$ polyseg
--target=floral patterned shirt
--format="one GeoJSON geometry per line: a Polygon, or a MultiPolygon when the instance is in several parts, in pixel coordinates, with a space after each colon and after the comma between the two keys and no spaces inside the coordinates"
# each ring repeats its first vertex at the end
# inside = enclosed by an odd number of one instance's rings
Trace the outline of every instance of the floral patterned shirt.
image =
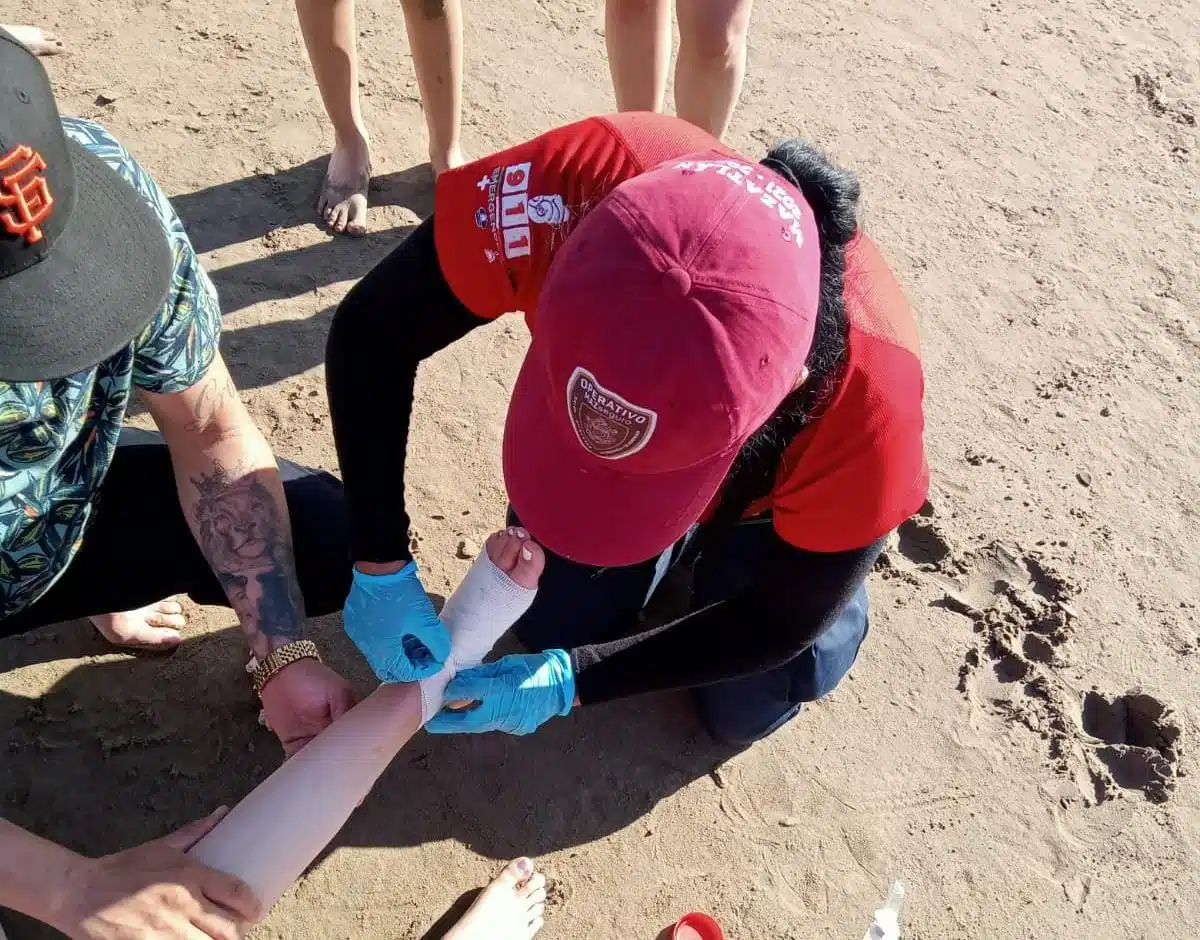
{"type": "Polygon", "coordinates": [[[217,353],[221,316],[215,288],[200,264],[180,222],[164,193],[131,155],[100,124],[77,118],[61,119],[67,135],[105,161],[155,210],[174,253],[174,280],[160,311],[129,346],[96,366],[62,378],[44,382],[0,383],[0,618],[13,615],[41,597],[63,573],[82,544],[95,501],[112,460],[133,387],[156,393],[177,393],[200,381],[217,353]]]}

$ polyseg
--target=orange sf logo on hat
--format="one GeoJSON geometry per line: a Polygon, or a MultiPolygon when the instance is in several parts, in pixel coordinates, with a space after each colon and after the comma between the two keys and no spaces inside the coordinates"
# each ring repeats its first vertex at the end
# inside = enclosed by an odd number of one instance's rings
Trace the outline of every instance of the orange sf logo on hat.
{"type": "Polygon", "coordinates": [[[41,241],[44,236],[40,226],[51,214],[55,202],[42,173],[48,167],[40,154],[27,145],[22,144],[14,147],[0,159],[0,222],[9,234],[24,237],[27,244],[32,245],[41,241]]]}

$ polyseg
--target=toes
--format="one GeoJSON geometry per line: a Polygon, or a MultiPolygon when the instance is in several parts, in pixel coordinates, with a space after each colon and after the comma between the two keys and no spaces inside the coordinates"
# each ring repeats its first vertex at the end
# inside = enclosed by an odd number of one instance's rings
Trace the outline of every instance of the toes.
{"type": "Polygon", "coordinates": [[[367,204],[366,199],[356,195],[348,201],[348,218],[345,230],[347,234],[358,237],[366,234],[367,204]]]}
{"type": "Polygon", "coordinates": [[[3,27],[35,56],[48,56],[60,54],[65,51],[65,44],[54,34],[38,27],[23,25],[9,25],[3,27]]]}
{"type": "Polygon", "coordinates": [[[368,146],[365,139],[348,146],[337,145],[331,155],[326,173],[322,182],[317,204],[318,212],[332,230],[354,236],[366,235],[367,195],[370,182],[370,163],[368,146]]]}
{"type": "Polygon", "coordinates": [[[489,538],[485,546],[488,557],[497,568],[506,573],[513,571],[518,561],[522,541],[513,534],[513,529],[496,532],[489,538]]]}
{"type": "Polygon", "coordinates": [[[541,930],[544,926],[544,919],[542,916],[538,916],[530,922],[529,927],[528,937],[531,938],[535,937],[541,930]]]}
{"type": "Polygon", "coordinates": [[[151,625],[148,619],[147,624],[130,631],[123,645],[150,650],[163,650],[177,647],[182,641],[182,637],[178,630],[170,628],[151,625]]]}
{"type": "Polygon", "coordinates": [[[517,583],[526,588],[531,590],[536,588],[545,566],[545,555],[541,546],[529,537],[521,541],[517,559],[514,565],[508,572],[509,576],[517,583]]]}
{"type": "Polygon", "coordinates": [[[531,893],[525,900],[531,916],[537,916],[541,914],[545,906],[547,899],[547,892],[544,886],[531,893]]]}
{"type": "Polygon", "coordinates": [[[181,630],[187,626],[187,618],[182,614],[166,614],[154,612],[147,615],[146,620],[147,625],[153,628],[177,631],[181,630]]]}
{"type": "Polygon", "coordinates": [[[163,600],[138,610],[91,617],[91,622],[106,639],[115,645],[150,650],[167,650],[178,646],[182,641],[181,630],[187,623],[182,606],[174,600],[163,600]]]}
{"type": "Polygon", "coordinates": [[[41,31],[40,40],[33,44],[32,51],[39,56],[51,56],[61,54],[65,49],[64,43],[54,34],[43,30],[41,31]]]}
{"type": "Polygon", "coordinates": [[[546,879],[544,875],[539,872],[528,878],[526,882],[520,888],[519,893],[521,897],[536,903],[536,897],[540,892],[541,900],[544,901],[546,896],[546,879]]]}
{"type": "Polygon", "coordinates": [[[519,885],[528,879],[534,872],[533,862],[527,858],[519,858],[509,863],[492,884],[505,885],[516,891],[519,885]]]}
{"type": "Polygon", "coordinates": [[[510,528],[496,533],[487,540],[486,549],[489,559],[515,582],[522,587],[532,590],[536,588],[545,565],[545,557],[543,549],[531,538],[525,529],[517,527],[510,528]]]}
{"type": "Polygon", "coordinates": [[[178,631],[186,627],[187,623],[186,617],[182,614],[166,614],[158,612],[152,612],[147,615],[146,622],[152,628],[166,629],[174,631],[178,631]]]}

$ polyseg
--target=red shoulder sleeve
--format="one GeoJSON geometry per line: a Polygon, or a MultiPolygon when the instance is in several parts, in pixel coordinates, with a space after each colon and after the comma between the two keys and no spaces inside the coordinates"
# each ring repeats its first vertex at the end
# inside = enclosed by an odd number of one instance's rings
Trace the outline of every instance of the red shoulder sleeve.
{"type": "Polygon", "coordinates": [[[618,183],[639,172],[623,144],[602,120],[593,118],[553,130],[530,141],[442,174],[437,181],[435,208],[435,240],[440,265],[452,291],[475,315],[489,319],[514,310],[532,311],[554,253],[583,214],[618,183]]]}
{"type": "Polygon", "coordinates": [[[590,118],[551,131],[525,143],[442,174],[437,180],[434,230],[439,263],[453,293],[477,316],[490,319],[518,309],[531,315],[554,254],[584,214],[621,183],[664,160],[712,148],[715,142],[706,133],[672,117],[648,114],[590,118]]]}
{"type": "Polygon", "coordinates": [[[919,509],[927,495],[929,476],[923,445],[923,375],[920,360],[915,316],[877,248],[863,235],[848,249],[845,300],[850,327],[848,360],[840,389],[826,412],[789,447],[771,502],[776,531],[788,542],[806,550],[821,552],[845,551],[869,545],[889,532],[919,509]]]}

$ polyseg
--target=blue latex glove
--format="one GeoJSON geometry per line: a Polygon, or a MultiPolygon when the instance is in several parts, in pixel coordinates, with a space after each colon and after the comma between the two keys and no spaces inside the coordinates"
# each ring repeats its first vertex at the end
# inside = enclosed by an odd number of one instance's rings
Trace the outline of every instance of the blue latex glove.
{"type": "Polygon", "coordinates": [[[419,579],[415,562],[411,562],[393,574],[367,575],[354,568],[352,586],[344,607],[343,618],[346,632],[365,657],[377,676],[384,682],[412,682],[432,675],[440,670],[451,650],[451,637],[439,619],[419,579]]]}
{"type": "Polygon", "coordinates": [[[427,731],[434,734],[477,733],[498,730],[517,735],[530,734],[552,717],[565,715],[571,710],[575,696],[575,680],[569,656],[562,650],[549,650],[538,654],[507,656],[495,662],[463,670],[450,682],[445,691],[445,701],[468,700],[479,703],[463,710],[444,709],[425,725],[427,731]]]}

